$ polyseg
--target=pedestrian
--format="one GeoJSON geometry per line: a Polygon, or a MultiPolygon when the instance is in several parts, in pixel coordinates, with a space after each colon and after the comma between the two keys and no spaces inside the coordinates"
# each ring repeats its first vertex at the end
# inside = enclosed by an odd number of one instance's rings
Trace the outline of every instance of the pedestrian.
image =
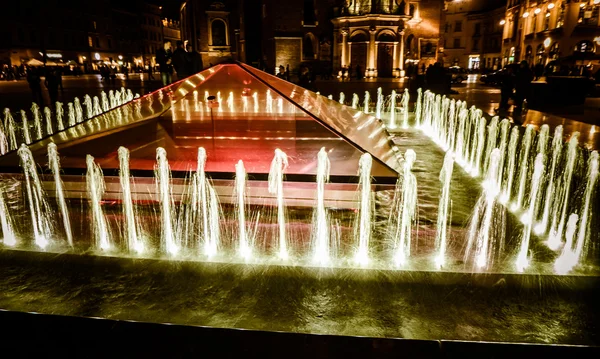
{"type": "Polygon", "coordinates": [[[177,41],[176,45],[177,47],[172,55],[172,64],[177,74],[178,81],[191,75],[186,70],[190,67],[186,63],[188,59],[187,53],[184,48],[184,45],[182,41],[177,41]]]}
{"type": "Polygon", "coordinates": [[[278,67],[278,71],[276,75],[279,78],[284,79],[285,77],[285,69],[283,65],[281,65],[278,67]]]}
{"type": "Polygon", "coordinates": [[[158,49],[156,53],[156,61],[159,65],[159,69],[161,74],[161,80],[164,87],[172,83],[172,72],[173,70],[172,65],[172,61],[171,42],[165,39],[164,43],[163,48],[158,49]]]}
{"type": "Polygon", "coordinates": [[[508,111],[509,107],[509,99],[513,97],[514,85],[514,79],[513,66],[509,64],[503,72],[501,80],[501,90],[500,88],[501,97],[499,107],[496,111],[503,113],[508,111]]]}
{"type": "Polygon", "coordinates": [[[290,69],[289,64],[287,64],[285,70],[285,80],[289,82],[290,80],[290,69]]]}
{"type": "Polygon", "coordinates": [[[43,100],[39,72],[37,69],[32,67],[27,72],[27,79],[30,89],[32,93],[32,101],[37,103],[41,106],[43,100]]]}
{"type": "Polygon", "coordinates": [[[195,74],[203,70],[203,64],[201,54],[194,50],[192,46],[188,44],[186,47],[188,60],[187,63],[189,68],[188,69],[188,74],[191,75],[195,74]]]}
{"type": "Polygon", "coordinates": [[[515,116],[521,114],[524,101],[528,98],[531,88],[531,83],[533,80],[533,74],[531,70],[528,65],[527,61],[522,61],[519,66],[518,70],[515,77],[515,99],[514,103],[515,107],[514,112],[515,116]]]}
{"type": "Polygon", "coordinates": [[[52,70],[50,70],[46,75],[45,80],[44,82],[49,94],[50,100],[50,106],[52,107],[57,102],[58,96],[59,80],[56,72],[52,70]]]}

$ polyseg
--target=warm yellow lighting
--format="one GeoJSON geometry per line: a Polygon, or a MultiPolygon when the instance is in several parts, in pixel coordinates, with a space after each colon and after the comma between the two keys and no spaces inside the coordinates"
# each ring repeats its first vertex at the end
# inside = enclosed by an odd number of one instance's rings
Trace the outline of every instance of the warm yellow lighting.
{"type": "Polygon", "coordinates": [[[554,8],[555,6],[555,4],[554,3],[550,3],[549,5],[548,3],[548,9],[550,10],[554,8]]]}
{"type": "Polygon", "coordinates": [[[550,38],[546,38],[543,43],[544,47],[547,48],[551,45],[551,40],[550,38]]]}
{"type": "Polygon", "coordinates": [[[547,12],[545,15],[545,17],[550,17],[551,13],[550,15],[550,12],[547,12]]]}
{"type": "Polygon", "coordinates": [[[529,16],[529,12],[524,12],[526,13],[523,13],[522,17],[525,18],[527,18],[529,16]]]}
{"type": "Polygon", "coordinates": [[[536,15],[540,13],[541,11],[541,9],[540,8],[536,8],[534,11],[534,12],[536,15]]]}
{"type": "Polygon", "coordinates": [[[600,0],[594,0],[593,4],[595,5],[599,5],[600,4],[600,0]]]}
{"type": "Polygon", "coordinates": [[[124,58],[122,57],[124,56],[120,55],[118,56],[119,60],[122,60],[124,58]]]}
{"type": "Polygon", "coordinates": [[[582,8],[583,8],[587,5],[585,3],[581,3],[580,6],[582,8]]]}
{"type": "Polygon", "coordinates": [[[503,19],[502,19],[499,24],[501,25],[501,26],[505,24],[507,22],[503,19]]]}
{"type": "MultiPolygon", "coordinates": [[[[594,42],[596,42],[596,44],[600,45],[600,36],[598,36],[594,38],[594,42]]],[[[597,0],[599,1],[600,1],[600,0],[597,0]]]]}

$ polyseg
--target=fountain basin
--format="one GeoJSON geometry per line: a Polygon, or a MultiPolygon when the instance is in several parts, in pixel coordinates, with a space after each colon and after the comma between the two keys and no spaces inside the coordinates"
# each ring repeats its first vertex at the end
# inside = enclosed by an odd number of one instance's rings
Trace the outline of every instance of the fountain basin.
{"type": "Polygon", "coordinates": [[[585,345],[598,345],[600,339],[595,328],[599,313],[597,303],[600,296],[598,277],[492,274],[472,274],[319,268],[139,259],[1,250],[0,255],[0,308],[11,311],[26,312],[31,311],[59,315],[212,327],[334,335],[431,340],[454,340],[585,345]]]}

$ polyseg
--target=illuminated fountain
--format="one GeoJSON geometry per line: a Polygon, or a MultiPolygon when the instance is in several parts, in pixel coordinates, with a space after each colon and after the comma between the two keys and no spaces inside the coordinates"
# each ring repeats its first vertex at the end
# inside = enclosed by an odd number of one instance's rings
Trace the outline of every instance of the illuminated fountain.
{"type": "Polygon", "coordinates": [[[277,203],[277,218],[279,233],[279,244],[278,255],[280,259],[287,260],[289,256],[288,251],[286,228],[285,206],[284,202],[283,183],[284,172],[288,165],[287,155],[282,151],[276,148],[275,155],[271,164],[268,180],[268,188],[270,193],[276,195],[277,203]]]}
{"type": "Polygon", "coordinates": [[[405,89],[404,93],[402,97],[402,104],[403,124],[403,128],[408,128],[409,108],[410,95],[408,89],[405,89]]]}
{"type": "Polygon", "coordinates": [[[136,219],[136,213],[132,198],[131,187],[131,180],[129,166],[129,150],[126,148],[121,146],[118,150],[118,155],[120,166],[119,175],[123,198],[123,213],[125,221],[124,230],[124,237],[126,238],[129,251],[133,252],[142,253],[144,250],[144,245],[141,230],[139,224],[136,219]]]}
{"type": "Polygon", "coordinates": [[[56,200],[57,200],[61,215],[66,238],[69,246],[73,247],[74,244],[69,212],[64,193],[63,184],[60,172],[60,160],[56,144],[50,143],[48,146],[48,152],[49,164],[54,180],[56,195],[56,200]]]}
{"type": "Polygon", "coordinates": [[[554,137],[552,143],[552,157],[547,187],[546,188],[546,193],[543,199],[544,204],[541,221],[534,228],[535,233],[539,235],[545,233],[549,223],[550,211],[555,200],[554,194],[555,188],[554,180],[556,176],[556,172],[563,147],[563,138],[562,134],[563,128],[561,124],[555,128],[554,137]]]}
{"type": "Polygon", "coordinates": [[[415,151],[408,149],[405,155],[404,170],[399,184],[402,188],[396,190],[396,194],[392,211],[393,217],[391,218],[392,228],[395,228],[394,233],[394,240],[395,244],[394,255],[394,261],[398,267],[405,264],[411,254],[411,248],[412,226],[415,218],[417,207],[417,187],[416,178],[412,171],[413,165],[416,159],[415,151]]]}
{"type": "Polygon", "coordinates": [[[442,184],[442,190],[439,202],[437,222],[436,241],[436,249],[437,255],[435,258],[435,264],[440,268],[445,265],[446,250],[447,248],[448,224],[450,213],[450,192],[452,176],[454,164],[454,160],[451,152],[447,152],[444,159],[444,164],[440,173],[440,181],[442,184]]]}
{"type": "Polygon", "coordinates": [[[364,101],[363,112],[367,114],[369,113],[370,95],[371,94],[367,91],[365,91],[364,101]]]}
{"type": "Polygon", "coordinates": [[[390,98],[390,107],[389,114],[390,112],[389,127],[390,129],[394,129],[397,127],[396,122],[396,98],[397,94],[396,94],[395,90],[392,90],[390,98]]]}
{"type": "Polygon", "coordinates": [[[358,216],[358,224],[355,228],[356,233],[355,235],[357,242],[357,248],[355,256],[355,261],[362,266],[367,265],[369,261],[369,245],[371,237],[372,215],[373,207],[371,187],[371,176],[372,158],[368,153],[361,156],[359,164],[359,173],[360,181],[359,185],[360,189],[360,202],[358,216]]]}
{"type": "Polygon", "coordinates": [[[318,154],[317,177],[317,203],[313,217],[312,234],[313,259],[316,264],[326,265],[330,260],[330,223],[329,218],[325,204],[325,184],[329,181],[330,169],[331,165],[325,148],[321,148],[318,154]]]}
{"type": "Polygon", "coordinates": [[[352,103],[351,105],[352,109],[357,110],[358,108],[359,100],[359,96],[355,93],[354,92],[352,99],[352,103]]]}
{"type": "Polygon", "coordinates": [[[375,117],[378,119],[381,119],[382,110],[384,98],[383,100],[382,88],[380,86],[377,90],[377,94],[376,111],[375,117]]]}

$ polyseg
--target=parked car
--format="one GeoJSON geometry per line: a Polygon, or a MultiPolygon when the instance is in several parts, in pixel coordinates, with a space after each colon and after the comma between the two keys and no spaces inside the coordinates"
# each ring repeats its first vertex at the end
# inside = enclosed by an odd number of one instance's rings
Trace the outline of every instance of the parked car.
{"type": "Polygon", "coordinates": [[[462,83],[462,82],[467,80],[468,78],[468,73],[465,69],[460,67],[461,66],[452,66],[448,68],[448,70],[451,75],[451,82],[454,83],[462,83]]]}
{"type": "Polygon", "coordinates": [[[503,69],[497,70],[497,71],[486,74],[480,76],[480,81],[487,85],[501,85],[503,76],[506,70],[504,67],[503,69]]]}

